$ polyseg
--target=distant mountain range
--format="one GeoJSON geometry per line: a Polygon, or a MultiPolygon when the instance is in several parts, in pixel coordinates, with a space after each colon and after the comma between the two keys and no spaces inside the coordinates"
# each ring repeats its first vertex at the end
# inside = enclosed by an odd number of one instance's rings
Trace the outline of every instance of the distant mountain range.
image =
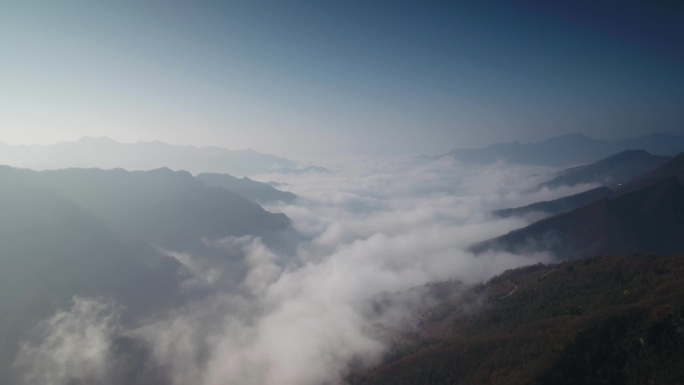
{"type": "Polygon", "coordinates": [[[150,170],[165,167],[175,170],[185,170],[194,174],[206,172],[225,173],[242,176],[268,172],[284,167],[295,167],[294,161],[250,150],[236,151],[218,147],[200,147],[172,145],[161,142],[120,143],[108,138],[93,138],[87,137],[75,142],[61,142],[56,144],[43,146],[33,145],[12,146],[0,143],[0,164],[41,170],[46,169],[61,169],[75,167],[89,168],[93,167],[106,169],[121,168],[132,170],[150,170]]]}
{"type": "Polygon", "coordinates": [[[515,142],[494,144],[478,149],[455,149],[441,156],[449,156],[463,162],[472,163],[489,163],[499,161],[524,164],[552,166],[568,166],[593,162],[624,150],[642,149],[652,154],[672,156],[684,151],[684,136],[680,136],[668,134],[652,134],[633,139],[614,141],[607,141],[592,139],[578,133],[574,133],[551,138],[540,142],[528,143],[515,142]]]}
{"type": "Polygon", "coordinates": [[[174,146],[159,142],[120,143],[108,138],[84,138],[75,142],[63,142],[48,146],[11,146],[0,144],[0,164],[42,170],[50,170],[70,168],[99,168],[106,169],[121,168],[129,170],[147,171],[164,168],[202,174],[197,177],[208,186],[222,187],[255,202],[265,203],[277,201],[291,202],[296,198],[294,194],[278,190],[267,184],[244,177],[240,179],[226,173],[245,174],[273,172],[293,173],[301,170],[291,167],[294,163],[286,159],[259,153],[251,150],[235,151],[214,147],[174,146]]]}
{"type": "MultiPolygon", "coordinates": [[[[481,252],[490,249],[500,249],[518,252],[527,252],[541,250],[551,251],[557,258],[570,259],[599,254],[623,255],[634,253],[650,253],[669,255],[684,252],[684,153],[671,159],[660,167],[623,185],[612,194],[597,201],[565,213],[548,218],[507,234],[473,246],[472,251],[481,252]]],[[[576,197],[564,199],[579,199],[576,197]]]]}
{"type": "Polygon", "coordinates": [[[284,167],[280,168],[274,171],[283,174],[299,174],[314,173],[321,174],[330,173],[330,170],[326,168],[318,166],[309,166],[307,167],[300,168],[284,167]]]}
{"type": "MultiPolygon", "coordinates": [[[[684,252],[684,153],[659,156],[640,150],[626,150],[585,165],[563,170],[539,188],[583,184],[604,186],[559,199],[495,212],[498,216],[527,215],[536,211],[553,216],[471,247],[477,253],[498,249],[523,253],[545,249],[566,262],[548,266],[539,264],[509,271],[473,288],[456,282],[432,283],[426,291],[436,291],[406,331],[392,330],[393,345],[381,365],[369,369],[358,362],[346,382],[359,385],[386,384],[497,383],[546,384],[585,383],[587,378],[608,383],[679,383],[684,373],[684,324],[683,257],[655,257],[648,254],[674,255],[684,252]],[[600,254],[644,254],[639,257],[593,257],[600,254]]],[[[11,365],[19,344],[38,321],[67,306],[73,296],[81,294],[111,298],[126,306],[123,324],[173,308],[199,292],[189,292],[183,281],[190,268],[164,253],[168,250],[200,255],[211,250],[208,242],[226,237],[248,235],[267,237],[292,229],[286,215],[266,211],[255,202],[292,202],[297,197],[261,182],[219,173],[192,173],[162,168],[146,171],[87,169],[78,168],[37,171],[0,165],[0,245],[0,384],[20,383],[12,374],[11,365]]],[[[143,370],[150,355],[143,340],[139,346],[111,353],[126,355],[130,371],[143,370]]],[[[226,274],[247,274],[246,262],[236,255],[214,251],[210,258],[227,264],[226,274]]],[[[316,167],[301,169],[283,166],[281,173],[321,173],[330,171],[316,167]]],[[[171,162],[167,144],[131,144],[161,146],[159,162],[171,162]]],[[[84,156],[83,147],[73,153],[73,162],[84,156]]],[[[662,135],[644,143],[661,146],[662,135]]],[[[130,376],[122,371],[120,383],[131,383],[130,376]]],[[[189,147],[189,152],[207,150],[189,147]]]]}

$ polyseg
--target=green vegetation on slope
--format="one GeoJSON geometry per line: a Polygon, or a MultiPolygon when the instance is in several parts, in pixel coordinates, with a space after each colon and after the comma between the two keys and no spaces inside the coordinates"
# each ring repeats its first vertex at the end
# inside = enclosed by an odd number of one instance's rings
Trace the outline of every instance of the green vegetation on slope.
{"type": "Polygon", "coordinates": [[[466,316],[429,321],[423,328],[427,342],[422,347],[355,377],[358,384],[558,384],[566,383],[599,384],[676,384],[684,377],[684,257],[631,256],[627,257],[596,257],[549,266],[537,265],[509,271],[472,290],[471,295],[484,297],[482,308],[466,316]],[[451,335],[436,336],[425,333],[431,327],[430,322],[445,322],[451,322],[451,335]]]}

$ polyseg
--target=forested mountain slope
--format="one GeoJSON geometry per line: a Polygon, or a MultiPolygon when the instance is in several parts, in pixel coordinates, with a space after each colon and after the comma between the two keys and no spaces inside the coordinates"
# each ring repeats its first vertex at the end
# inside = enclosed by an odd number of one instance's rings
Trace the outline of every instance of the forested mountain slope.
{"type": "Polygon", "coordinates": [[[390,352],[389,359],[379,366],[355,372],[351,377],[353,384],[394,384],[399,385],[466,384],[680,384],[684,374],[684,256],[673,257],[637,256],[609,257],[595,257],[546,266],[535,265],[508,271],[471,290],[451,303],[442,303],[439,307],[453,310],[449,312],[434,312],[415,329],[407,332],[403,341],[413,341],[414,348],[407,351],[396,345],[403,353],[398,358],[390,352]],[[464,304],[481,304],[464,313],[464,304]],[[439,334],[431,331],[438,329],[448,332],[439,334]]]}

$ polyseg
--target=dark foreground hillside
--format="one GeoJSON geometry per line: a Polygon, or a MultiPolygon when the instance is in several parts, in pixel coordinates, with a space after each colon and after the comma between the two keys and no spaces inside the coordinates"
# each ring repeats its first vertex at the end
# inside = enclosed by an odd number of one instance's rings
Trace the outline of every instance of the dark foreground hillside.
{"type": "Polygon", "coordinates": [[[684,257],[629,256],[625,257],[596,257],[547,266],[535,265],[509,271],[462,295],[452,296],[454,303],[443,303],[425,316],[405,336],[383,365],[352,375],[352,383],[359,384],[680,384],[684,375],[684,257]],[[412,342],[413,349],[406,349],[407,340],[412,342]],[[481,304],[473,309],[472,304],[481,304]]]}

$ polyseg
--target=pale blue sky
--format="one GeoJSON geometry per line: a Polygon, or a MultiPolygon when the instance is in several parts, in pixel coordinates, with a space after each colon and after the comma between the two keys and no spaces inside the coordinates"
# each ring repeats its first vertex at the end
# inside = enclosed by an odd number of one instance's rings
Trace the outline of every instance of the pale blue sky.
{"type": "Polygon", "coordinates": [[[665,9],[637,3],[631,5],[585,2],[514,2],[288,1],[7,1],[0,3],[0,143],[49,143],[89,136],[108,136],[121,141],[160,140],[175,144],[218,145],[235,149],[247,148],[305,160],[332,154],[407,154],[444,152],[454,147],[481,146],[493,142],[516,140],[531,141],[569,132],[581,132],[598,138],[616,138],[656,131],[683,133],[684,77],[684,30],[681,9],[665,9]]]}

